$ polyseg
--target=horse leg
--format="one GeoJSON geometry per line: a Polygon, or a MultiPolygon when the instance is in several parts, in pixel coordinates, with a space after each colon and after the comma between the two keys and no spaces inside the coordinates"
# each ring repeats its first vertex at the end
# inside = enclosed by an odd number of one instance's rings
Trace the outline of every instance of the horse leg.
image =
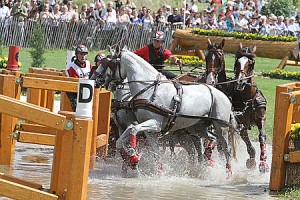
{"type": "Polygon", "coordinates": [[[151,119],[139,124],[135,125],[132,124],[126,128],[126,129],[116,142],[116,148],[119,149],[124,149],[124,155],[125,153],[128,157],[128,162],[129,166],[133,169],[137,169],[137,165],[139,160],[139,155],[137,154],[136,147],[136,136],[138,132],[160,132],[161,130],[160,124],[158,121],[151,119]],[[128,140],[130,140],[129,145],[128,144],[128,140]]]}
{"type": "Polygon", "coordinates": [[[257,113],[257,117],[256,124],[259,130],[259,138],[260,148],[261,152],[260,157],[259,171],[263,173],[268,173],[269,171],[269,167],[266,161],[267,157],[266,146],[266,140],[265,125],[266,117],[265,113],[265,109],[259,109],[259,111],[255,113],[257,113]]]}
{"type": "Polygon", "coordinates": [[[247,151],[250,157],[251,158],[247,159],[246,163],[246,167],[249,169],[254,169],[256,166],[255,156],[256,154],[255,148],[253,146],[249,138],[248,132],[246,128],[244,127],[243,127],[240,132],[240,135],[242,139],[245,143],[247,148],[247,151]]]}
{"type": "Polygon", "coordinates": [[[223,151],[225,156],[226,162],[226,171],[229,178],[232,174],[231,156],[231,153],[230,155],[229,151],[226,139],[225,140],[224,135],[228,135],[229,133],[229,127],[215,121],[214,122],[214,127],[216,131],[218,144],[220,142],[223,151]]]}

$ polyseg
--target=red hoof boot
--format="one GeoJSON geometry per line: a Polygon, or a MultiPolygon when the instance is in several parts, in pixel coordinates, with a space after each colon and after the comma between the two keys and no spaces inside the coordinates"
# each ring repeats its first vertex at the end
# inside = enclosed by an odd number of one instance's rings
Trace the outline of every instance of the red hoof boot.
{"type": "Polygon", "coordinates": [[[248,159],[247,159],[246,163],[246,167],[249,169],[255,169],[256,167],[256,163],[255,158],[250,158],[248,159]]]}
{"type": "Polygon", "coordinates": [[[139,156],[140,155],[136,154],[132,156],[131,155],[129,159],[130,167],[133,169],[137,169],[137,167],[139,160],[139,156]]]}
{"type": "Polygon", "coordinates": [[[207,166],[212,167],[214,167],[214,161],[212,160],[208,160],[207,162],[207,166]]]}
{"type": "Polygon", "coordinates": [[[268,173],[269,171],[269,165],[264,161],[262,161],[259,165],[259,171],[262,173],[268,173]]]}
{"type": "Polygon", "coordinates": [[[162,163],[157,163],[156,168],[156,175],[158,176],[162,176],[163,174],[163,168],[162,163]]]}
{"type": "Polygon", "coordinates": [[[260,158],[261,162],[262,160],[266,160],[267,158],[266,144],[260,144],[261,152],[260,158]]]}
{"type": "Polygon", "coordinates": [[[232,176],[233,173],[231,164],[226,164],[226,170],[227,176],[228,178],[232,176]]]}

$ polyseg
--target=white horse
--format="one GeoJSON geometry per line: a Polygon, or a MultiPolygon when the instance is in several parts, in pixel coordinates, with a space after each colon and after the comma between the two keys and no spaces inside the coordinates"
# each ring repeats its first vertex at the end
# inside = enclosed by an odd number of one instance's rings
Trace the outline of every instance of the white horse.
{"type": "Polygon", "coordinates": [[[228,134],[230,125],[235,123],[233,115],[231,111],[231,104],[227,96],[213,87],[204,84],[190,85],[183,85],[179,88],[174,86],[174,83],[168,80],[143,59],[131,52],[126,50],[119,54],[119,59],[114,59],[107,65],[109,68],[106,74],[111,80],[121,82],[127,77],[132,98],[131,106],[134,110],[135,115],[137,120],[137,124],[132,124],[126,128],[124,132],[117,141],[117,148],[124,148],[126,153],[131,157],[135,158],[137,154],[134,145],[134,140],[136,135],[140,130],[148,134],[152,134],[160,132],[173,131],[185,128],[197,130],[199,127],[203,127],[203,123],[211,122],[213,124],[216,134],[224,152],[226,160],[226,168],[229,174],[232,174],[231,163],[231,158],[224,135],[228,134]],[[128,147],[128,139],[131,141],[128,147]]]}

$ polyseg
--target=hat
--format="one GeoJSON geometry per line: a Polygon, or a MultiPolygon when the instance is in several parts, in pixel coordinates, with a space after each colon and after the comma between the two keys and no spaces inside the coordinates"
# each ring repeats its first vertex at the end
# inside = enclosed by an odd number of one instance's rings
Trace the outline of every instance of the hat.
{"type": "Polygon", "coordinates": [[[256,15],[252,15],[251,18],[253,19],[257,19],[261,16],[256,15]]]}
{"type": "Polygon", "coordinates": [[[295,22],[295,17],[293,16],[289,18],[291,19],[289,20],[294,20],[295,22]]]}
{"type": "Polygon", "coordinates": [[[169,9],[171,9],[171,6],[169,5],[164,6],[169,9]]]}
{"type": "Polygon", "coordinates": [[[94,3],[90,3],[89,7],[93,7],[94,8],[95,7],[94,3]]]}
{"type": "Polygon", "coordinates": [[[209,13],[213,12],[212,11],[212,9],[208,8],[203,10],[206,12],[209,13]]]}
{"type": "Polygon", "coordinates": [[[186,15],[190,15],[190,13],[188,10],[186,11],[185,12],[186,15]]]}
{"type": "Polygon", "coordinates": [[[240,11],[239,15],[240,14],[241,15],[245,15],[245,12],[244,11],[240,11]]]}

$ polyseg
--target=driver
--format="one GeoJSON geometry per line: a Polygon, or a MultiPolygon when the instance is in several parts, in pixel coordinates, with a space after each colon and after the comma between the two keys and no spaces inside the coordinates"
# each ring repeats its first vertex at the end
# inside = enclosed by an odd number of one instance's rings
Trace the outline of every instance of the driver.
{"type": "Polygon", "coordinates": [[[172,54],[168,49],[164,49],[163,46],[165,40],[165,36],[163,32],[162,31],[158,31],[154,34],[153,38],[153,42],[152,43],[134,51],[134,53],[138,55],[148,62],[156,69],[164,75],[169,79],[174,79],[177,75],[169,71],[164,70],[164,61],[168,59],[170,61],[176,64],[181,65],[182,61],[172,54]]]}
{"type": "MultiPolygon", "coordinates": [[[[83,78],[88,78],[91,71],[92,66],[90,62],[86,59],[87,53],[88,55],[88,50],[86,46],[84,45],[80,45],[75,48],[75,59],[68,65],[66,70],[66,74],[68,77],[83,78]]],[[[68,92],[66,93],[70,101],[71,106],[73,111],[75,112],[76,111],[77,103],[77,93],[68,92]]]]}
{"type": "Polygon", "coordinates": [[[102,61],[106,56],[104,54],[100,54],[100,53],[96,55],[94,60],[95,64],[91,69],[91,74],[90,72],[89,78],[91,78],[94,73],[100,65],[102,62],[102,61]]]}

